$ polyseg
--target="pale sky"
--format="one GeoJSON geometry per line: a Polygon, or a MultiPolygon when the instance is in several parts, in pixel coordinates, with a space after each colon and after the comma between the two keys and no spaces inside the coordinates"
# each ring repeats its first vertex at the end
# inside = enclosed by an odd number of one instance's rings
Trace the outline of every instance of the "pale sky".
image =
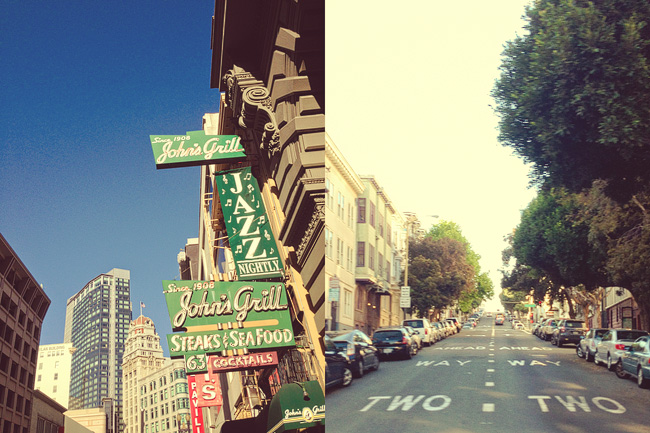
{"type": "MultiPolygon", "coordinates": [[[[537,193],[528,187],[528,168],[497,141],[497,118],[490,106],[495,104],[489,94],[497,77],[505,42],[524,33],[522,16],[528,1],[514,0],[448,2],[421,0],[403,2],[399,5],[383,0],[327,0],[326,12],[326,127],[331,138],[358,174],[374,175],[400,212],[416,212],[426,229],[437,221],[429,215],[457,223],[475,251],[481,256],[482,271],[490,273],[497,295],[500,290],[501,251],[506,247],[503,237],[519,224],[520,213],[537,193]]],[[[493,302],[491,309],[501,305],[493,302]]]]}

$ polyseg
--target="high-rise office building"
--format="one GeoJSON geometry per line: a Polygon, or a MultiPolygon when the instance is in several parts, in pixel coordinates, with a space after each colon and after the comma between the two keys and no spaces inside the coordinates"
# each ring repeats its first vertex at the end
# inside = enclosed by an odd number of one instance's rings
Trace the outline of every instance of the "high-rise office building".
{"type": "Polygon", "coordinates": [[[75,350],[72,358],[69,409],[84,409],[102,407],[104,399],[112,399],[115,404],[116,413],[113,419],[122,420],[122,359],[131,318],[130,287],[130,270],[113,269],[106,273],[98,275],[67,301],[64,342],[71,342],[75,350]]]}

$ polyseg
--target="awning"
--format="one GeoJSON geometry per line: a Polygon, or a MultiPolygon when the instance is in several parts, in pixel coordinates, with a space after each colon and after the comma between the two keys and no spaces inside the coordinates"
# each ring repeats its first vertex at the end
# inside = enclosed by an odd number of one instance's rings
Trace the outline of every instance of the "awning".
{"type": "Polygon", "coordinates": [[[320,425],[324,425],[325,419],[325,397],[322,389],[318,381],[309,381],[307,382],[299,382],[283,385],[279,391],[274,396],[270,404],[267,425],[267,433],[278,433],[288,430],[305,428],[320,425]]]}

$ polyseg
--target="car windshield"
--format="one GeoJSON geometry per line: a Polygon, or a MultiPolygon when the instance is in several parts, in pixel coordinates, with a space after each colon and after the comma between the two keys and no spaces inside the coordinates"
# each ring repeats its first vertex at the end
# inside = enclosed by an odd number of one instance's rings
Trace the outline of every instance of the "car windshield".
{"type": "Polygon", "coordinates": [[[571,328],[583,328],[584,326],[584,322],[566,322],[566,327],[571,328]]]}
{"type": "Polygon", "coordinates": [[[404,325],[406,326],[410,326],[414,328],[423,328],[424,326],[423,321],[417,320],[407,320],[409,321],[404,321],[404,325]]]}
{"type": "Polygon", "coordinates": [[[601,337],[609,330],[605,329],[601,329],[603,330],[598,330],[595,332],[595,336],[597,337],[601,337]]]}
{"type": "Polygon", "coordinates": [[[338,341],[334,340],[331,342],[333,342],[337,349],[341,350],[342,349],[347,349],[347,342],[345,341],[338,341]]]}
{"type": "Polygon", "coordinates": [[[647,332],[641,331],[618,331],[617,335],[617,339],[620,340],[634,340],[642,336],[648,335],[647,334],[647,332]]]}
{"type": "Polygon", "coordinates": [[[376,339],[380,339],[384,340],[389,339],[398,339],[402,338],[402,333],[398,330],[389,330],[385,331],[379,331],[375,332],[374,337],[376,339]]]}

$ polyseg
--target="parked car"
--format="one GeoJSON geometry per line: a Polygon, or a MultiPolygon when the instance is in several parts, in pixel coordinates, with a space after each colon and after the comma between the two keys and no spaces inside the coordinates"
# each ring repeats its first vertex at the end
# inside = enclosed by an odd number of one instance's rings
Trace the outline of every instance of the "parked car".
{"type": "Polygon", "coordinates": [[[450,321],[455,325],[458,333],[460,330],[462,325],[458,318],[452,317],[445,320],[450,321]]]}
{"type": "Polygon", "coordinates": [[[650,335],[637,338],[628,349],[622,355],[620,360],[616,365],[616,373],[619,378],[625,378],[629,376],[635,377],[637,381],[637,385],[641,388],[648,388],[650,385],[650,335]]]}
{"type": "Polygon", "coordinates": [[[558,323],[561,319],[547,319],[547,320],[542,328],[543,329],[539,332],[541,333],[541,338],[546,341],[549,341],[551,338],[554,330],[558,323]]]}
{"type": "Polygon", "coordinates": [[[445,320],[441,322],[447,327],[448,331],[448,336],[450,336],[457,333],[459,331],[458,330],[455,325],[451,322],[447,320],[445,320]]]}
{"type": "Polygon", "coordinates": [[[561,319],[555,328],[551,337],[551,344],[561,347],[565,344],[573,344],[577,345],[580,341],[580,337],[584,336],[584,335],[587,330],[583,321],[570,319],[561,319]]]}
{"type": "Polygon", "coordinates": [[[407,329],[411,336],[416,342],[418,351],[422,348],[423,344],[421,336],[415,331],[415,329],[407,325],[403,325],[403,327],[407,329]]]}
{"type": "Polygon", "coordinates": [[[352,365],[352,369],[354,377],[362,377],[366,370],[377,370],[379,367],[379,358],[377,348],[372,344],[372,340],[362,331],[356,329],[348,331],[328,331],[326,334],[330,336],[334,344],[341,350],[345,351],[352,365]]]}
{"type": "Polygon", "coordinates": [[[593,361],[597,345],[602,339],[603,335],[609,331],[609,328],[592,328],[587,331],[583,337],[581,337],[580,342],[576,346],[576,353],[578,357],[583,358],[589,362],[593,361]]]}
{"type": "Polygon", "coordinates": [[[435,327],[436,326],[438,333],[438,339],[441,340],[445,339],[449,334],[449,331],[447,327],[442,322],[438,321],[439,322],[434,322],[435,327]]]}
{"type": "Polygon", "coordinates": [[[648,335],[647,331],[640,330],[618,329],[610,329],[603,337],[599,344],[597,345],[594,360],[595,364],[605,363],[609,370],[613,370],[622,355],[626,350],[637,338],[648,335]]]}
{"type": "Polygon", "coordinates": [[[434,322],[430,322],[430,329],[433,336],[434,343],[444,338],[441,334],[441,330],[436,325],[434,322]]]}
{"type": "Polygon", "coordinates": [[[353,377],[349,358],[345,353],[340,351],[327,335],[324,337],[326,366],[325,375],[326,388],[330,388],[337,385],[348,386],[352,383],[353,377]]]}
{"type": "Polygon", "coordinates": [[[416,333],[420,336],[423,345],[429,346],[435,343],[435,337],[431,329],[431,325],[428,319],[422,318],[417,318],[415,319],[410,319],[404,320],[402,324],[405,326],[409,326],[414,329],[416,333]]]}
{"type": "Polygon", "coordinates": [[[462,329],[473,329],[474,325],[469,320],[462,325],[462,329]]]}
{"type": "Polygon", "coordinates": [[[397,355],[409,359],[417,353],[417,343],[406,328],[402,327],[386,327],[382,328],[378,328],[373,334],[372,340],[374,345],[379,351],[380,357],[385,357],[397,355]]]}
{"type": "Polygon", "coordinates": [[[517,329],[517,325],[521,325],[523,328],[523,324],[519,321],[520,320],[514,319],[511,321],[511,325],[512,329],[517,329]]]}

